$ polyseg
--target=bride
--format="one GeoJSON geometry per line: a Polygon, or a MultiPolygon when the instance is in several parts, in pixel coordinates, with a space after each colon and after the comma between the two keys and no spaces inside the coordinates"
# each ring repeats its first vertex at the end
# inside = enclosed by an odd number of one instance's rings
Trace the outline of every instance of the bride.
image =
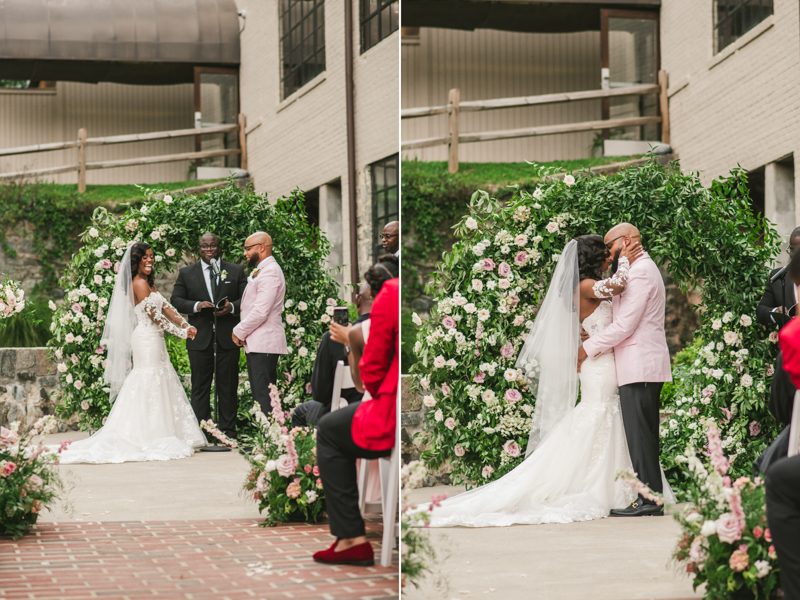
{"type": "Polygon", "coordinates": [[[184,339],[195,336],[196,332],[155,288],[153,275],[154,255],[149,243],[137,242],[130,246],[123,257],[117,277],[101,342],[108,350],[105,379],[111,390],[112,408],[103,427],[90,437],[73,443],[60,456],[59,463],[113,463],[178,459],[191,456],[196,448],[207,444],[177,374],[171,364],[164,340],[164,331],[184,339]]]}
{"type": "Polygon", "coordinates": [[[600,235],[585,235],[569,242],[562,252],[547,294],[515,366],[522,368],[537,399],[525,461],[500,479],[446,500],[432,511],[430,526],[505,526],[516,524],[563,523],[605,518],[612,508],[628,506],[638,494],[624,482],[615,480],[617,471],[632,468],[620,410],[613,352],[584,361],[579,375],[576,370],[581,324],[590,337],[601,331],[612,322],[611,297],[625,291],[630,265],[643,252],[639,244],[629,246],[620,254],[617,270],[610,279],[601,280],[602,274],[612,263],[610,252],[600,235]],[[580,378],[581,402],[575,405],[578,393],[578,378],[580,378]]]}

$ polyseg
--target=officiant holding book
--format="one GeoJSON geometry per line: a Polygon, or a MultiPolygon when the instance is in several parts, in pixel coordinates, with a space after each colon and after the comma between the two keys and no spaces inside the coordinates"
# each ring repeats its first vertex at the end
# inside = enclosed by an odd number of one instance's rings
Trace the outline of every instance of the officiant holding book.
{"type": "MultiPolygon", "coordinates": [[[[795,316],[798,297],[795,287],[786,274],[786,267],[771,270],[764,294],[756,310],[756,317],[758,322],[769,327],[778,326],[782,327],[789,322],[790,318],[795,316]]],[[[786,251],[789,256],[800,246],[800,226],[792,231],[786,251]]]]}
{"type": "Polygon", "coordinates": [[[234,437],[237,406],[238,368],[240,349],[232,340],[232,330],[239,322],[240,305],[241,297],[247,284],[247,278],[242,267],[234,263],[221,259],[221,242],[214,233],[206,233],[199,239],[199,262],[180,269],[171,298],[171,303],[182,313],[187,314],[189,323],[198,330],[196,337],[186,343],[191,369],[191,405],[199,421],[213,419],[210,403],[211,386],[214,375],[214,348],[213,339],[214,317],[216,311],[217,365],[217,390],[219,405],[219,429],[230,437],[234,437]]]}

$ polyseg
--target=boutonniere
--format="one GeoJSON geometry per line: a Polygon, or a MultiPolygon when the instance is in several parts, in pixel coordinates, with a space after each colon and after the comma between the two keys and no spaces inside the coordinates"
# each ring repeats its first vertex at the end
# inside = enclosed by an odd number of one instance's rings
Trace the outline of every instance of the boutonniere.
{"type": "Polygon", "coordinates": [[[255,279],[258,275],[260,273],[260,269],[256,268],[251,272],[250,277],[253,279],[255,279]]]}
{"type": "Polygon", "coordinates": [[[222,270],[220,275],[223,280],[227,280],[227,276],[228,276],[227,270],[222,270]]]}

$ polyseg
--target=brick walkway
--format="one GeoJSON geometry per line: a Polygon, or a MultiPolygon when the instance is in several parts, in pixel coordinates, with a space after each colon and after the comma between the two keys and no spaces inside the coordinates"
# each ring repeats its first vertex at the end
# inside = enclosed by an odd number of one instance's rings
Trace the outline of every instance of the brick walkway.
{"type": "Polygon", "coordinates": [[[376,567],[329,567],[312,562],[311,554],[330,545],[332,539],[325,524],[311,525],[301,524],[266,528],[258,527],[252,518],[204,521],[147,521],[90,523],[68,522],[39,524],[22,540],[0,539],[0,599],[79,600],[92,598],[165,600],[314,599],[386,599],[398,597],[398,560],[396,551],[392,568],[381,568],[378,563],[381,525],[379,521],[368,522],[368,535],[376,552],[376,567]]]}

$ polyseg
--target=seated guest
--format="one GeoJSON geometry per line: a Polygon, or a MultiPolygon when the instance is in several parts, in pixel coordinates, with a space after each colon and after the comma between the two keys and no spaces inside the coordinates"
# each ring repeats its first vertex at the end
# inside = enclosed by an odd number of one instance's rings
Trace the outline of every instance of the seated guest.
{"type": "MultiPolygon", "coordinates": [[[[781,299],[784,292],[784,283],[782,278],[767,284],[765,292],[756,310],[757,322],[767,326],[772,326],[776,324],[783,326],[787,321],[783,315],[795,316],[795,306],[798,301],[798,295],[795,287],[787,275],[785,286],[785,297],[781,299]]],[[[791,256],[796,248],[800,246],[800,226],[791,233],[787,252],[791,256]]],[[[781,269],[777,268],[770,272],[769,279],[781,269]]]]}
{"type": "Polygon", "coordinates": [[[370,283],[375,297],[370,319],[370,332],[358,369],[364,388],[372,395],[372,400],[355,403],[325,416],[320,420],[317,432],[317,454],[321,477],[326,496],[326,502],[331,532],[336,538],[330,548],[314,554],[314,560],[323,563],[369,566],[374,564],[374,553],[365,535],[365,525],[359,510],[356,459],[361,458],[372,459],[389,456],[396,442],[396,404],[399,381],[399,281],[396,277],[383,281],[373,276],[380,273],[392,273],[383,260],[370,269],[366,278],[370,283]],[[372,285],[373,281],[382,283],[377,291],[372,285]]]}
{"type": "MultiPolygon", "coordinates": [[[[330,412],[333,392],[336,365],[339,360],[343,360],[345,365],[348,365],[348,357],[345,351],[345,345],[331,339],[331,331],[324,334],[319,345],[311,379],[312,396],[313,400],[305,402],[296,407],[292,416],[292,426],[301,427],[308,425],[316,426],[320,418],[330,412]]],[[[354,324],[359,324],[368,319],[373,301],[369,285],[364,283],[355,298],[357,310],[359,316],[354,324]]],[[[352,386],[341,390],[341,396],[350,404],[361,400],[363,393],[352,386]]]]}
{"type": "MultiPolygon", "coordinates": [[[[769,466],[766,472],[766,486],[767,516],[780,568],[782,589],[787,600],[800,600],[800,454],[778,459],[769,466]]],[[[795,387],[800,387],[800,320],[793,318],[780,332],[780,344],[783,356],[783,367],[795,387]]],[[[791,422],[793,399],[787,394],[776,394],[770,400],[770,410],[783,423],[791,422]]],[[[800,252],[795,252],[790,262],[788,274],[793,288],[800,283],[800,252]]],[[[792,430],[791,437],[796,436],[800,433],[792,430]]]]}

